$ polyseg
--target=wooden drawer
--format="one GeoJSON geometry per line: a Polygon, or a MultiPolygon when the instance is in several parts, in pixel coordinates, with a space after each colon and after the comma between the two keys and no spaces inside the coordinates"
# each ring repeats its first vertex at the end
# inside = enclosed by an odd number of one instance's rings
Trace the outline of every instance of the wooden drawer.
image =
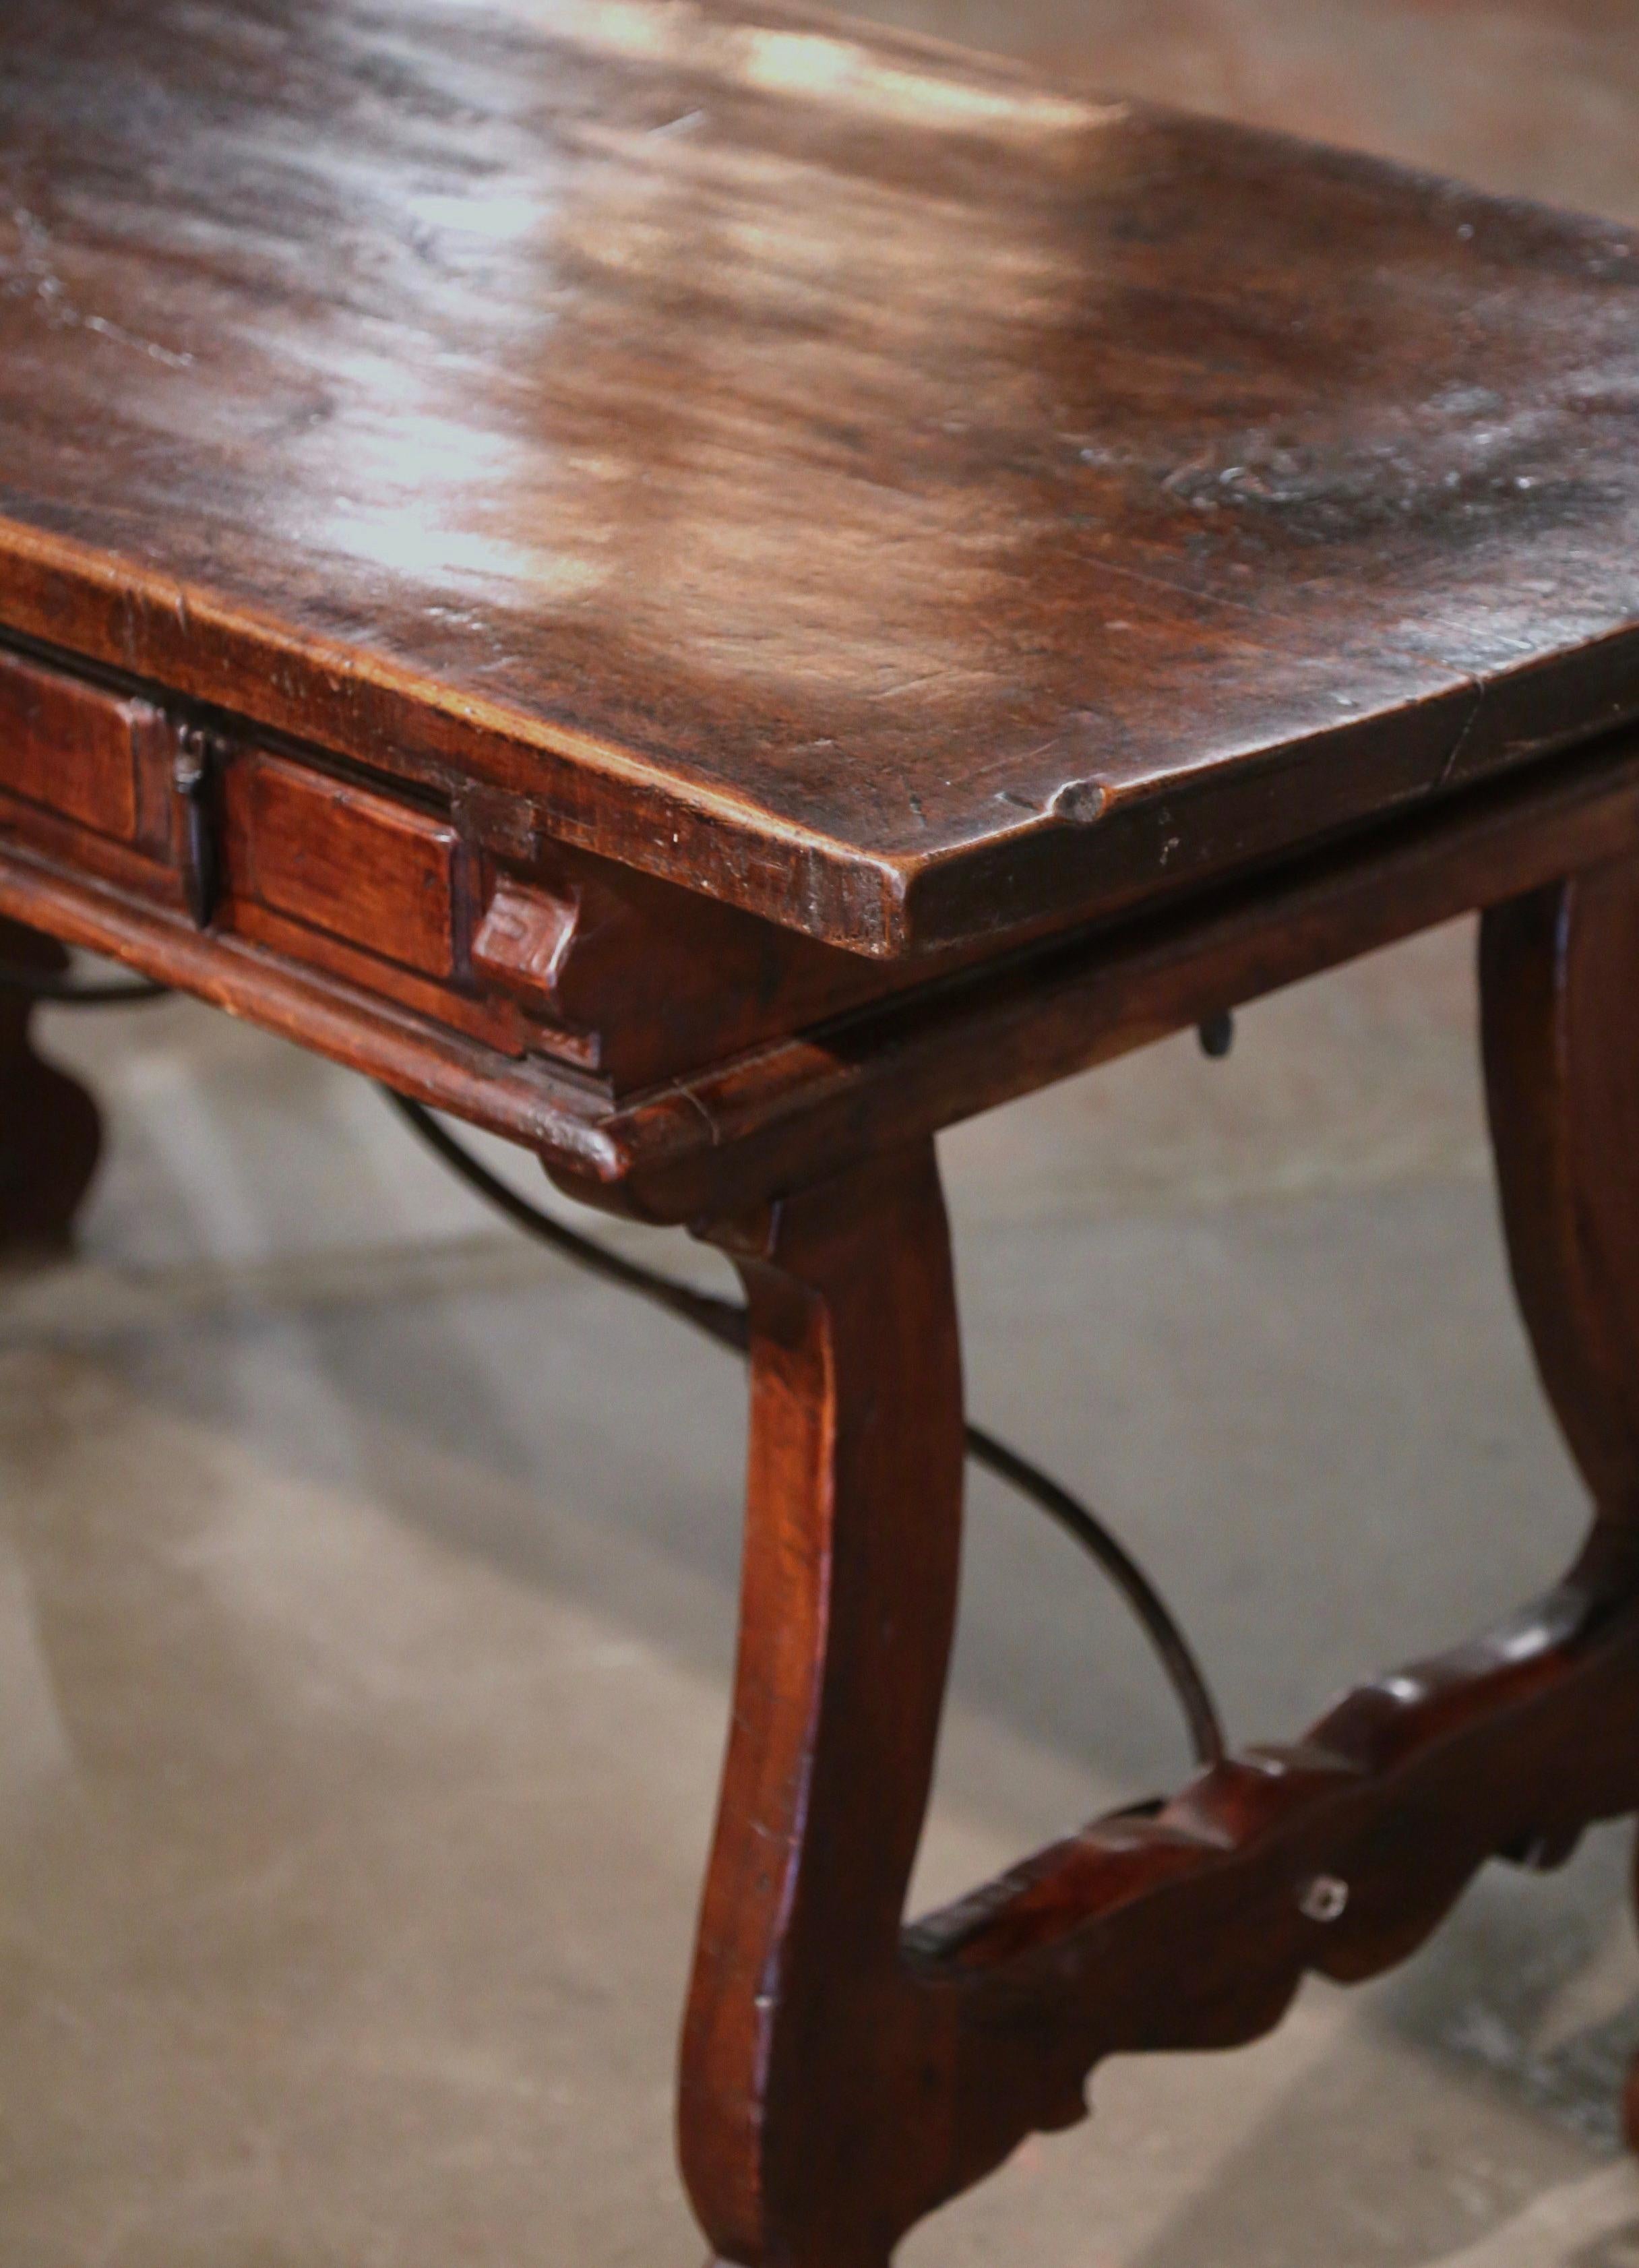
{"type": "Polygon", "coordinates": [[[222,779],[222,806],[228,889],[225,924],[249,933],[268,934],[258,912],[339,940],[351,948],[437,982],[452,980],[458,969],[458,835],[450,822],[379,793],[280,757],[253,751],[232,759],[222,779]]]}
{"type": "Polygon", "coordinates": [[[143,825],[164,786],[172,741],[172,725],[163,711],[145,700],[92,687],[34,661],[0,650],[0,789],[104,836],[133,843],[152,830],[143,825]]]}

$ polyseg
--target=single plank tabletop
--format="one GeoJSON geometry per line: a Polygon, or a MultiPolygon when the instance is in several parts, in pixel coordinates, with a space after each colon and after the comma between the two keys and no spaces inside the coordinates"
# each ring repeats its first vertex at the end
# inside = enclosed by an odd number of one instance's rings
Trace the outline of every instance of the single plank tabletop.
{"type": "Polygon", "coordinates": [[[748,0],[8,0],[0,30],[0,629],[234,711],[391,773],[472,777],[531,796],[561,837],[864,954],[908,954],[1088,912],[1259,859],[1599,734],[1639,712],[1639,239],[1355,157],[1044,82],[1000,63],[748,0]]]}

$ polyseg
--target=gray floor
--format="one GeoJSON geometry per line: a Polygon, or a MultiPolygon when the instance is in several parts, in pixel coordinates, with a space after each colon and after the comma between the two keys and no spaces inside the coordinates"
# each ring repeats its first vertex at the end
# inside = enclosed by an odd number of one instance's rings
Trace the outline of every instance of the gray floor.
{"type": "MultiPolygon", "coordinates": [[[[74,1265],[0,1287],[0,2264],[25,2268],[694,2268],[700,2253],[671,2168],[671,2057],[724,1721],[744,1417],[733,1366],[509,1237],[427,1163],[366,1087],[199,1009],[181,1005],[46,1024],[110,1106],[113,1143],[74,1265]]],[[[1580,1495],[1539,1401],[1496,1241],[1476,1080],[1465,926],[1252,1010],[1225,1065],[1180,1042],[957,1133],[944,1146],[959,1236],[973,1407],[1092,1491],[1175,1594],[1243,1734],[1290,1733],[1344,1680],[1477,1625],[1554,1572],[1578,1533],[1580,1495]]],[[[1639,2183],[1616,2146],[1613,2096],[1639,2027],[1624,1837],[1599,1835],[1551,1881],[1491,1872],[1418,1962],[1356,1994],[1313,1985],[1276,2038],[1236,2056],[1112,2065],[1084,2130],[1025,2148],[996,2182],[911,2240],[908,2268],[1635,2268],[1639,2183]]],[[[1624,0],[893,0],[895,19],[1030,53],[1109,84],[1332,134],[1526,191],[1639,216],[1639,7],[1624,0]]],[[[921,1895],[952,1892],[1107,1801],[1175,1778],[1181,1742],[1147,1660],[1079,1562],[1025,1509],[976,1484],[959,1664],[921,1895]]]]}

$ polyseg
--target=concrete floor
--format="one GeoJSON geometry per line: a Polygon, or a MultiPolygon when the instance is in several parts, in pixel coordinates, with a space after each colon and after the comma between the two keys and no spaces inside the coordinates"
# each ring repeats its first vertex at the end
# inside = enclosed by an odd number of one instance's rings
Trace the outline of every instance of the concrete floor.
{"type": "MultiPolygon", "coordinates": [[[[110,1108],[112,1144],[75,1264],[0,1286],[0,2264],[37,2268],[694,2268],[700,2252],[671,2164],[673,2046],[724,1725],[744,1418],[735,1366],[501,1231],[424,1158],[366,1086],[187,1004],[44,1022],[110,1108]]],[[[1343,1681],[1476,1626],[1553,1573],[1577,1535],[1581,1498],[1538,1396],[1496,1247],[1475,1072],[1466,924],[1250,1010],[1225,1064],[1177,1042],[948,1138],[974,1410],[1091,1491],[1177,1597],[1242,1734],[1290,1733],[1343,1681]]],[[[1089,2126],[1037,2145],[906,2245],[914,2268],[1635,2268],[1639,2183],[1616,2146],[1614,2095],[1639,2025],[1623,1836],[1601,1835],[1545,1883],[1493,1869],[1415,1963],[1358,1993],[1312,1985],[1279,2036],[1237,2056],[1118,2063],[1099,2074],[1089,2126]]],[[[1103,1],[1074,10],[934,0],[895,17],[1072,62],[1095,77],[1462,165],[1488,180],[1639,213],[1639,8],[1103,1]]],[[[977,1483],[955,1696],[919,1895],[951,1893],[1103,1804],[1176,1778],[1182,1743],[1147,1659],[1082,1565],[1032,1513],[977,1483]]]]}

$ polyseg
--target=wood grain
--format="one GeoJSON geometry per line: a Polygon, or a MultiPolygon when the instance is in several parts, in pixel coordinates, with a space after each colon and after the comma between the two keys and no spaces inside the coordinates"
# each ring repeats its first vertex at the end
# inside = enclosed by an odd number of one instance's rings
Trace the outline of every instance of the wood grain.
{"type": "Polygon", "coordinates": [[[926,978],[921,963],[880,963],[842,953],[711,900],[584,854],[540,844],[526,860],[499,867],[472,949],[474,973],[523,1006],[544,1047],[601,1075],[612,1097],[654,1088],[710,1059],[738,1056],[926,978]]]}
{"type": "MultiPolygon", "coordinates": [[[[1599,1508],[1594,1544],[1615,1565],[1639,1565],[1639,1037],[1632,1013],[1635,976],[1639,968],[1639,864],[1631,858],[1584,871],[1488,914],[1481,931],[1481,967],[1487,1093],[1515,1289],[1547,1392],[1599,1508]]],[[[1623,2103],[1629,2142],[1639,2150],[1639,2061],[1630,2073],[1623,2103]]]]}
{"type": "Polygon", "coordinates": [[[1576,868],[1639,852],[1639,751],[1621,737],[1611,746],[1422,810],[1406,821],[1150,917],[1107,924],[981,966],[615,1108],[602,1121],[612,1151],[621,1161],[618,1185],[577,1193],[656,1219],[687,1219],[723,1210],[733,1193],[772,1193],[868,1153],[886,1138],[933,1131],[1473,908],[1498,903],[1576,868]]]}
{"type": "Polygon", "coordinates": [[[1639,261],[1631,235],[1270,136],[1099,98],[987,60],[751,0],[500,0],[481,13],[409,0],[386,29],[366,0],[15,0],[0,110],[0,622],[377,769],[487,782],[530,799],[544,832],[864,953],[900,954],[1136,901],[1567,745],[1639,711],[1639,261]]]}
{"type": "Polygon", "coordinates": [[[1639,1533],[1639,1038],[1633,1018],[1634,983],[1639,974],[1639,865],[1630,858],[1589,868],[1491,911],[1482,926],[1481,972],[1487,1094],[1515,1288],[1548,1396],[1604,1518],[1639,1533]]]}
{"type": "MultiPolygon", "coordinates": [[[[380,961],[315,952],[315,933],[293,924],[263,939],[197,935],[181,910],[174,874],[150,868],[111,877],[85,856],[92,837],[61,824],[48,843],[11,836],[0,798],[0,913],[108,954],[531,1148],[577,1197],[647,1219],[685,1222],[726,1212],[837,1171],[888,1142],[937,1129],[1461,912],[1531,891],[1576,868],[1639,852],[1639,754],[1622,742],[1467,792],[1344,845],[1315,851],[1268,878],[1205,894],[1150,919],[1120,921],[962,970],[890,1000],[629,1095],[538,1055],[494,1008],[437,988],[384,982],[380,961]]],[[[675,965],[680,932],[664,925],[652,932],[652,962],[629,930],[604,967],[624,969],[625,1012],[613,987],[597,993],[601,1011],[638,1060],[668,1016],[663,987],[643,973],[675,965]]],[[[707,1053],[713,1032],[693,972],[683,999],[691,1043],[707,1053]]],[[[728,987],[719,1031],[744,1029],[745,1002],[728,987]]]]}
{"type": "MultiPolygon", "coordinates": [[[[825,2268],[882,2268],[904,2221],[878,2171],[884,2154],[915,2161],[927,2137],[893,2136],[915,2088],[899,2018],[898,1929],[927,1799],[955,1610],[964,1452],[959,1357],[946,1223],[931,1147],[924,1143],[714,1233],[740,1270],[751,1310],[752,1417],[740,1647],[729,1755],[686,2027],[680,2114],[684,2172],[702,2224],[724,2258],[825,2268]]],[[[938,2131],[944,2105],[929,2091],[915,2120],[938,2131]]]]}
{"type": "Polygon", "coordinates": [[[364,788],[260,752],[250,752],[226,765],[221,787],[231,892],[274,913],[321,930],[427,976],[448,979],[458,969],[454,871],[459,839],[448,821],[364,788]]]}
{"type": "MultiPolygon", "coordinates": [[[[1633,235],[1278,137],[1145,108],[764,0],[11,0],[0,102],[0,914],[102,951],[528,1146],[577,1196],[711,1237],[746,1279],[753,1365],[747,1543],[733,1723],[683,2049],[686,2176],[719,2258],[749,2268],[885,2268],[901,2234],[1039,2130],[1080,2117],[1087,2073],[1106,2054],[1246,2041],[1275,2022],[1307,1970],[1358,1978],[1404,1956],[1494,1853],[1549,1863],[1594,1819],[1639,1808],[1639,1053],[1628,1010],[1639,935],[1639,250],[1633,235]],[[1238,1749],[1171,1800],[1088,1823],[943,1913],[905,1926],[956,1607],[963,1432],[959,1336],[933,1136],[952,1122],[1469,908],[1483,907],[1486,1062],[1508,1240],[1546,1384],[1596,1499],[1591,1541],[1563,1584],[1485,1638],[1355,1690],[1296,1742],[1238,1749]]],[[[91,1104],[33,1056],[20,994],[0,999],[0,1241],[62,1239],[97,1152],[91,1104]]],[[[7,927],[17,956],[51,966],[60,948],[7,927]]]]}
{"type": "Polygon", "coordinates": [[[139,835],[139,772],[163,763],[171,745],[165,717],[151,703],[86,685],[70,675],[0,649],[0,786],[86,828],[124,842],[134,842],[139,835]]]}
{"type": "MultiPolygon", "coordinates": [[[[751,2268],[884,2268],[906,2229],[998,2165],[1025,2135],[1080,2118],[1086,2075],[1109,2054],[1238,2045],[1274,2027],[1309,1970],[1353,1983],[1399,1962],[1427,1938],[1488,1858],[1557,1864],[1589,1822],[1639,1808],[1639,1533],[1630,1508],[1602,1507],[1587,1548],[1562,1585],[1478,1640],[1356,1687],[1295,1742],[1240,1748],[1171,1799],[1096,1820],[949,1908],[906,1927],[902,1905],[927,1794],[955,1607],[962,1410],[946,1231],[930,1152],[913,1145],[710,1233],[737,1259],[748,1290],[753,1352],[752,1434],[741,1637],[727,1768],[684,2043],[681,2139],[690,2191],[720,2259],[751,2268]]],[[[1584,912],[1587,997],[1616,968],[1639,886],[1627,869],[1619,911],[1584,912]]],[[[1545,1197],[1524,1145],[1503,1169],[1517,1204],[1545,1197]]],[[[1578,1068],[1599,1088],[1606,1050],[1584,1032],[1578,1068]]],[[[1591,1375],[1605,1347],[1577,1321],[1574,1342],[1591,1375]]],[[[1594,1245],[1591,1270],[1622,1269],[1621,1241],[1594,1245]]],[[[1522,1090],[1528,1115],[1560,1115],[1522,1090]]]]}

